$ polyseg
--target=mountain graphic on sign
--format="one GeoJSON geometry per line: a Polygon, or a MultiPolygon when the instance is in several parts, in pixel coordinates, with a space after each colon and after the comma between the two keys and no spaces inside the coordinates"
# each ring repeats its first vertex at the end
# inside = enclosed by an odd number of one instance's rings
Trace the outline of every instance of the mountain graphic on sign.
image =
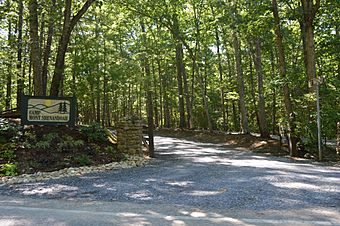
{"type": "Polygon", "coordinates": [[[28,104],[28,109],[31,110],[39,110],[44,112],[48,114],[58,114],[56,113],[63,114],[67,114],[70,104],[67,102],[64,101],[50,106],[47,106],[43,104],[35,104],[37,105],[28,104]]]}

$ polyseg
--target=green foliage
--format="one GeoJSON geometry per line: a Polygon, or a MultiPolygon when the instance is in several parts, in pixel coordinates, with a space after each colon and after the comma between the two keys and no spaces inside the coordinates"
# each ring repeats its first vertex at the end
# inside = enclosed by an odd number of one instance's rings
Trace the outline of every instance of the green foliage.
{"type": "Polygon", "coordinates": [[[50,148],[51,147],[51,143],[49,141],[43,140],[38,142],[33,146],[32,146],[33,148],[44,149],[45,149],[45,150],[50,148]]]}
{"type": "Polygon", "coordinates": [[[59,135],[56,133],[49,133],[44,136],[43,136],[42,140],[38,141],[35,145],[31,146],[34,148],[44,149],[45,150],[51,148],[54,141],[58,138],[59,138],[59,135]]]}
{"type": "Polygon", "coordinates": [[[7,164],[0,164],[0,176],[13,176],[17,175],[17,166],[15,164],[9,163],[5,163],[7,164]]]}
{"type": "Polygon", "coordinates": [[[108,146],[104,148],[105,152],[109,154],[111,157],[117,161],[121,161],[126,160],[128,156],[127,156],[120,152],[115,148],[112,146],[108,146]]]}
{"type": "Polygon", "coordinates": [[[31,142],[36,142],[36,134],[29,132],[27,132],[23,135],[25,135],[25,139],[31,142]]]}
{"type": "Polygon", "coordinates": [[[0,143],[4,143],[17,141],[19,138],[21,134],[21,130],[20,132],[21,126],[14,123],[10,123],[10,122],[6,120],[0,119],[0,143]]]}
{"type": "Polygon", "coordinates": [[[82,166],[90,165],[91,164],[91,160],[88,155],[86,155],[82,154],[82,155],[75,156],[74,159],[76,162],[82,166]]]}
{"type": "Polygon", "coordinates": [[[91,142],[104,142],[108,141],[108,138],[105,129],[102,127],[101,127],[99,123],[94,123],[86,127],[82,127],[81,130],[81,131],[85,136],[86,134],[87,139],[91,142]]]}
{"type": "Polygon", "coordinates": [[[70,136],[66,135],[62,137],[60,143],[59,141],[59,146],[61,149],[68,148],[72,149],[73,148],[78,148],[84,145],[84,141],[82,140],[74,140],[74,138],[70,136]]]}
{"type": "Polygon", "coordinates": [[[0,144],[0,161],[1,159],[7,162],[9,162],[13,160],[16,157],[15,152],[16,147],[15,144],[11,143],[6,143],[8,144],[0,144]]]}

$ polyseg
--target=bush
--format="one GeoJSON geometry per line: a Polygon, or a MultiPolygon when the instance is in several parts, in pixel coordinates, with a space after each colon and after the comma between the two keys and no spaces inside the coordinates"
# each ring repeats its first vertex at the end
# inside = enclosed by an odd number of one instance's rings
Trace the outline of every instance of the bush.
{"type": "Polygon", "coordinates": [[[5,164],[0,164],[0,176],[13,176],[17,175],[17,166],[15,164],[7,163],[5,164]]]}
{"type": "Polygon", "coordinates": [[[31,147],[34,147],[32,148],[44,149],[48,149],[52,147],[52,142],[59,138],[58,134],[56,133],[49,133],[45,135],[42,139],[43,140],[41,140],[31,147]]]}
{"type": "Polygon", "coordinates": [[[78,148],[84,145],[84,141],[82,140],[74,140],[73,137],[69,136],[70,135],[65,135],[65,137],[64,135],[59,143],[59,145],[61,149],[65,149],[69,148],[70,149],[74,148],[78,148]]]}
{"type": "Polygon", "coordinates": [[[6,143],[15,141],[19,139],[21,133],[20,128],[21,130],[21,126],[14,123],[12,123],[2,119],[0,119],[0,143],[6,143]]]}
{"type": "Polygon", "coordinates": [[[86,127],[82,127],[80,131],[85,135],[86,135],[87,139],[91,142],[107,142],[108,140],[108,138],[105,129],[102,127],[101,127],[99,123],[94,123],[86,127]]]}
{"type": "Polygon", "coordinates": [[[5,144],[1,145],[0,143],[0,160],[5,160],[3,161],[9,162],[15,158],[16,156],[14,150],[15,152],[15,144],[7,143],[9,144],[5,144]]]}
{"type": "Polygon", "coordinates": [[[75,161],[82,166],[90,165],[91,163],[91,158],[90,160],[89,156],[82,154],[83,155],[79,155],[75,157],[74,156],[74,161],[75,161]]]}

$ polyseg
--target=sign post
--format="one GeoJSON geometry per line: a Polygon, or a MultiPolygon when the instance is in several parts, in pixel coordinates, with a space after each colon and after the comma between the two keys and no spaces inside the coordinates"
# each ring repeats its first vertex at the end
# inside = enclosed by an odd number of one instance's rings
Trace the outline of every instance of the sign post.
{"type": "Polygon", "coordinates": [[[76,101],[75,97],[59,97],[37,96],[23,96],[21,101],[21,123],[24,125],[64,125],[75,126],[76,116],[76,101]]]}

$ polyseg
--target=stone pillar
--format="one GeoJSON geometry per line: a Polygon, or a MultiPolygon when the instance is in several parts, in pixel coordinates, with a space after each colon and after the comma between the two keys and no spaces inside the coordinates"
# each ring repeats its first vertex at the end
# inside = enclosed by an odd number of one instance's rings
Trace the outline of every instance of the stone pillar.
{"type": "Polygon", "coordinates": [[[338,122],[337,125],[337,135],[336,148],[337,154],[340,155],[340,122],[338,122]]]}
{"type": "Polygon", "coordinates": [[[140,121],[132,118],[125,118],[118,123],[117,124],[117,147],[120,152],[128,154],[133,155],[143,156],[142,145],[142,140],[141,142],[142,134],[142,127],[140,121]]]}

